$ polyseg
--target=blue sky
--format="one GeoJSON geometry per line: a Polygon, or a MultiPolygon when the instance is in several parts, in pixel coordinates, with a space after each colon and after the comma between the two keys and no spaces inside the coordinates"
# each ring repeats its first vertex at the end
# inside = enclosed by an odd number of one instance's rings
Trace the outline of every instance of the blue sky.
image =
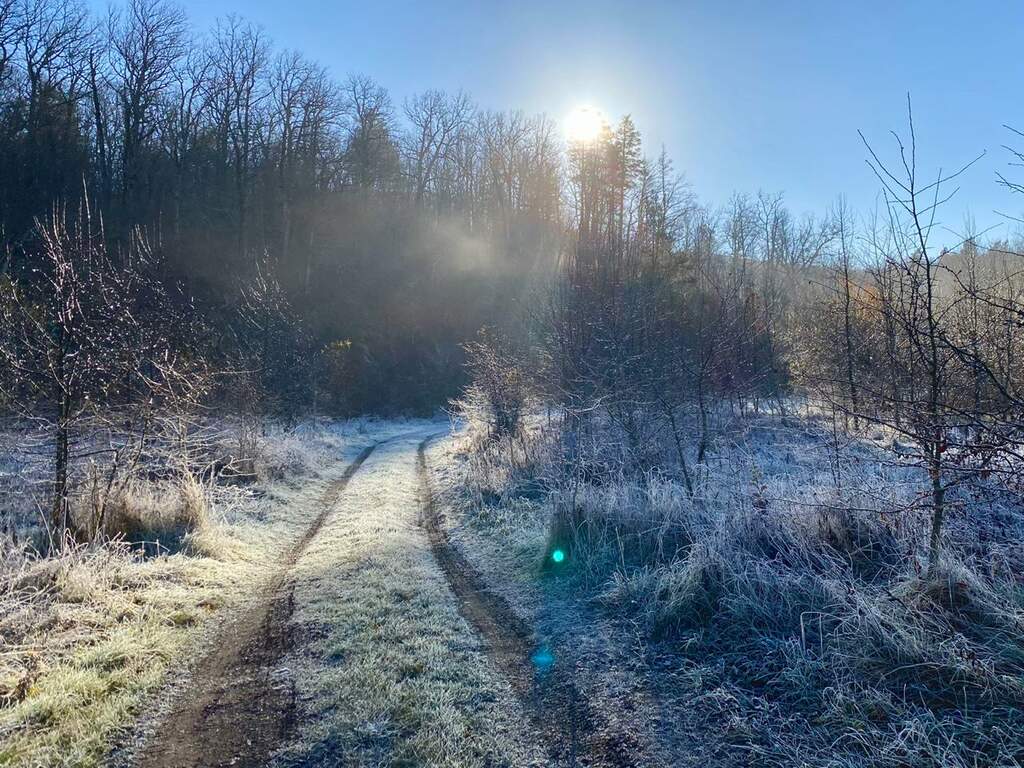
{"type": "Polygon", "coordinates": [[[794,211],[822,211],[841,193],[861,212],[874,206],[878,184],[866,166],[857,128],[888,150],[887,130],[905,128],[905,96],[912,93],[922,169],[953,168],[986,149],[988,154],[961,180],[961,191],[943,218],[956,229],[968,210],[981,226],[1000,221],[993,209],[1021,214],[1024,204],[994,184],[996,170],[1008,171],[1009,154],[1000,146],[1013,139],[1002,123],[1024,127],[1024,56],[1018,49],[1024,26],[1024,2],[828,2],[824,0],[629,2],[566,0],[562,2],[390,2],[386,0],[324,3],[311,0],[184,0],[197,31],[208,28],[215,17],[236,12],[262,25],[279,46],[300,49],[338,74],[367,73],[389,89],[398,104],[409,94],[431,87],[468,91],[482,107],[545,112],[558,120],[581,102],[594,105],[612,117],[631,113],[652,156],[664,144],[699,196],[709,203],[725,202],[733,191],[783,191],[794,211]]]}

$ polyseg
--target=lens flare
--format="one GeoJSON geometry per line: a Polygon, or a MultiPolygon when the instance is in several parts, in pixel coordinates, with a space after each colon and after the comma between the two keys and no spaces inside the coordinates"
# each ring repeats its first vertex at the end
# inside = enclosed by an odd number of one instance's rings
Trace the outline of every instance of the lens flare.
{"type": "Polygon", "coordinates": [[[554,656],[550,649],[545,646],[540,646],[531,657],[533,663],[539,672],[544,672],[551,668],[554,664],[555,660],[554,656]]]}
{"type": "Polygon", "coordinates": [[[562,549],[555,549],[551,554],[552,561],[556,563],[560,563],[564,561],[566,556],[565,553],[562,549]]]}

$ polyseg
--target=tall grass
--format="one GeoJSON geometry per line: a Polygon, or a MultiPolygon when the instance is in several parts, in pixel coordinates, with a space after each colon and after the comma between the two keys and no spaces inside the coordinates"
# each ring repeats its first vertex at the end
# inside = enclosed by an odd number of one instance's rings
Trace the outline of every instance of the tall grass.
{"type": "MultiPolygon", "coordinates": [[[[692,497],[668,465],[638,474],[620,466],[593,476],[574,471],[557,447],[533,452],[550,460],[529,470],[545,479],[550,546],[569,551],[568,581],[581,593],[639,628],[660,651],[687,658],[686,668],[701,671],[703,686],[728,693],[748,727],[744,737],[767,764],[960,765],[1014,764],[1024,758],[1024,548],[1024,514],[1009,497],[965,491],[953,494],[956,511],[940,573],[930,579],[922,568],[926,510],[913,506],[921,479],[866,438],[837,453],[826,429],[807,421],[784,426],[775,418],[736,422],[720,433],[715,452],[698,470],[692,497]]],[[[502,454],[479,449],[476,462],[467,465],[471,485],[507,477],[481,504],[502,505],[524,480],[512,466],[501,470],[502,454]]]]}

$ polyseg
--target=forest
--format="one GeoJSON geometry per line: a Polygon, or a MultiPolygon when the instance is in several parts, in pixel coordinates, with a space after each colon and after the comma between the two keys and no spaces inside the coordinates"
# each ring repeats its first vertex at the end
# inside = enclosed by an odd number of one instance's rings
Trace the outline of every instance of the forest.
{"type": "MultiPolygon", "coordinates": [[[[465,91],[426,90],[398,101],[368,75],[340,76],[238,15],[199,31],[172,0],[130,0],[99,13],[78,0],[0,0],[0,766],[630,765],[1001,766],[1024,762],[1024,485],[1024,242],[947,221],[959,180],[977,160],[951,157],[951,172],[922,167],[912,97],[899,107],[892,134],[859,136],[866,170],[880,190],[875,211],[855,210],[843,196],[823,201],[817,215],[792,213],[782,194],[750,189],[708,204],[662,148],[646,146],[633,119],[579,110],[568,128],[547,115],[484,109],[465,91]]],[[[1010,198],[1024,190],[1013,148],[997,183],[1010,198]]]]}

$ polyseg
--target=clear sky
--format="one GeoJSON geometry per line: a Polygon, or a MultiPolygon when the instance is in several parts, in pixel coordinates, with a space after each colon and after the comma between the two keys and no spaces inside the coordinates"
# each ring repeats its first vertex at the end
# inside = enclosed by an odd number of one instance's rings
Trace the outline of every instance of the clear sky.
{"type": "Polygon", "coordinates": [[[703,201],[723,203],[733,191],[783,191],[795,212],[822,211],[841,193],[860,211],[873,207],[878,184],[865,164],[857,128],[887,150],[887,130],[906,128],[905,95],[912,93],[922,169],[953,168],[986,149],[987,155],[966,176],[944,219],[958,230],[968,209],[982,226],[999,221],[993,209],[1022,214],[1024,202],[995,185],[995,171],[1013,172],[1003,145],[1013,139],[1002,123],[1024,127],[1024,55],[1019,48],[1024,27],[1024,2],[837,2],[817,0],[635,2],[595,0],[488,2],[457,0],[430,2],[275,0],[183,0],[197,30],[207,29],[215,17],[235,12],[262,25],[278,46],[300,49],[338,74],[366,73],[388,88],[399,105],[405,96],[429,87],[468,91],[482,107],[544,112],[558,120],[580,103],[595,105],[611,117],[631,113],[653,157],[663,143],[703,201]]]}

